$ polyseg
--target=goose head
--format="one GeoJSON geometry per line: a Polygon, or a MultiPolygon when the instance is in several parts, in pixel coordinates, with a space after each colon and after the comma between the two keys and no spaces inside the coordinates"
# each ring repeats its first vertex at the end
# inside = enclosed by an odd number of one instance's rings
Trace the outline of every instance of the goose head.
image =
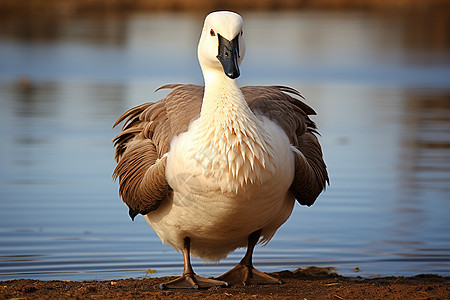
{"type": "Polygon", "coordinates": [[[243,19],[239,14],[227,11],[219,11],[211,13],[206,17],[198,46],[198,57],[203,73],[205,77],[211,74],[221,73],[232,79],[236,79],[240,74],[239,67],[243,59],[245,52],[245,44],[243,38],[243,19]]]}

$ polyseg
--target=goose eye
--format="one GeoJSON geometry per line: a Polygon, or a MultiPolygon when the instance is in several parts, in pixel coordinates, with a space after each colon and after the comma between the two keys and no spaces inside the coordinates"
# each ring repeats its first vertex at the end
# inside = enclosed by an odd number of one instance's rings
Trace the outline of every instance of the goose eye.
{"type": "Polygon", "coordinates": [[[215,36],[215,32],[212,28],[210,31],[210,35],[213,36],[215,36]]]}
{"type": "Polygon", "coordinates": [[[242,37],[243,35],[243,29],[240,34],[242,37]]]}

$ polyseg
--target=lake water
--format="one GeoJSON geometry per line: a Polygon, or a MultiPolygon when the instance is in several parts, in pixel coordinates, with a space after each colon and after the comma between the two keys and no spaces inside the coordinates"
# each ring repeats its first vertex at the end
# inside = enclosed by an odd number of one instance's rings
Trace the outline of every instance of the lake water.
{"type": "MultiPolygon", "coordinates": [[[[350,12],[281,12],[277,13],[244,13],[247,52],[242,69],[241,84],[284,84],[299,89],[318,113],[314,118],[322,135],[321,140],[332,183],[311,208],[296,206],[291,217],[267,246],[255,248],[254,264],[265,272],[311,266],[332,266],[342,275],[367,277],[427,273],[450,275],[450,39],[450,18],[443,13],[411,15],[385,15],[350,12]]],[[[128,216],[128,210],[118,197],[118,186],[111,179],[114,164],[111,140],[118,131],[110,127],[126,109],[138,104],[163,98],[166,92],[153,93],[158,86],[172,82],[203,83],[196,57],[196,45],[204,16],[199,14],[134,14],[120,17],[101,16],[55,20],[5,18],[0,23],[0,280],[22,278],[76,280],[98,280],[134,277],[178,275],[182,272],[182,256],[170,247],[163,245],[141,216],[133,223],[128,216]],[[157,272],[147,275],[149,269],[157,272]]],[[[241,248],[216,265],[193,259],[195,271],[204,276],[217,276],[229,269],[244,255],[241,248]]]]}

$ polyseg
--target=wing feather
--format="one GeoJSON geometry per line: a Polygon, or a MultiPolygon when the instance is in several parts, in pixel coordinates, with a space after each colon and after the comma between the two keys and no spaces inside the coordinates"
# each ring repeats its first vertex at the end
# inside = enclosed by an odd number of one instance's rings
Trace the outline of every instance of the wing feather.
{"type": "MultiPolygon", "coordinates": [[[[132,108],[123,114],[115,123],[114,127],[123,122],[123,131],[116,136],[113,140],[116,149],[115,158],[118,163],[112,176],[119,179],[119,192],[123,200],[128,206],[130,210],[130,215],[133,219],[138,213],[145,214],[158,208],[161,202],[169,196],[170,190],[165,175],[166,159],[164,155],[169,151],[171,141],[173,137],[187,130],[190,122],[199,117],[201,109],[204,87],[196,85],[169,84],[158,89],[171,89],[170,93],[163,99],[154,103],[146,103],[132,108]]],[[[290,189],[300,203],[306,205],[312,205],[328,181],[328,176],[319,142],[316,137],[317,129],[315,123],[307,116],[316,114],[314,110],[297,97],[304,99],[298,91],[292,88],[281,86],[248,86],[241,89],[250,107],[254,113],[268,117],[279,125],[286,133],[294,147],[295,165],[295,177],[290,189]]]]}
{"type": "Polygon", "coordinates": [[[112,177],[119,180],[119,193],[123,200],[129,208],[129,213],[132,220],[138,214],[146,214],[158,208],[162,201],[168,197],[170,189],[165,176],[165,169],[167,160],[164,155],[169,151],[170,142],[175,135],[187,130],[189,123],[199,115],[202,101],[203,91],[202,87],[187,85],[168,85],[160,88],[169,88],[173,90],[163,99],[154,103],[146,103],[130,109],[126,112],[115,122],[114,127],[124,121],[122,131],[112,140],[116,149],[115,157],[117,164],[112,177]]]}
{"type": "Polygon", "coordinates": [[[318,134],[317,127],[315,123],[307,116],[317,114],[313,109],[296,97],[304,98],[298,91],[292,88],[283,86],[272,86],[268,87],[250,86],[241,88],[251,109],[256,113],[267,117],[277,123],[285,132],[289,138],[294,150],[295,166],[295,174],[293,182],[290,189],[300,204],[309,206],[313,204],[320,193],[325,189],[326,185],[329,181],[326,164],[323,159],[322,150],[317,138],[315,134],[318,134]]]}

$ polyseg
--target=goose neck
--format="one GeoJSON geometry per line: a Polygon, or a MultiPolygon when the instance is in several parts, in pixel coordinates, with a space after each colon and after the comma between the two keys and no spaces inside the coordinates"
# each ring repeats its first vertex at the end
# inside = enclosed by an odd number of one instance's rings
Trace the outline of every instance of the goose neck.
{"type": "Polygon", "coordinates": [[[237,114],[252,114],[242,93],[236,81],[225,76],[216,75],[205,76],[205,88],[201,113],[201,117],[208,117],[208,119],[220,117],[222,119],[224,117],[228,119],[236,117],[237,114]]]}

